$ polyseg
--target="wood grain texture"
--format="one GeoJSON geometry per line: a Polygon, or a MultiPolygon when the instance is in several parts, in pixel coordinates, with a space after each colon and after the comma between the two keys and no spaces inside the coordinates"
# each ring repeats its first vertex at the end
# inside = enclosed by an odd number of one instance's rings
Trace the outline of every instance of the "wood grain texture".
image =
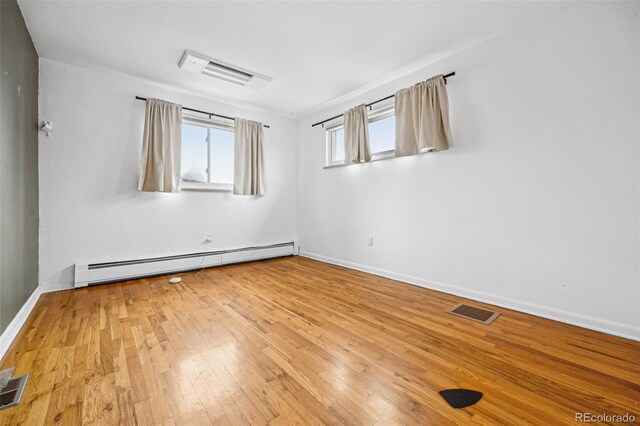
{"type": "Polygon", "coordinates": [[[0,425],[81,424],[195,425],[274,424],[404,424],[463,425],[531,424],[542,425],[575,424],[575,412],[640,415],[640,343],[466,300],[478,306],[496,309],[503,313],[490,327],[444,313],[463,299],[399,282],[298,257],[212,268],[199,274],[183,274],[183,283],[171,285],[165,276],[42,295],[29,320],[1,363],[3,368],[16,365],[16,374],[32,373],[21,405],[0,412],[0,425]],[[450,408],[438,394],[439,390],[459,387],[480,390],[485,396],[477,405],[459,410],[450,408]]]}

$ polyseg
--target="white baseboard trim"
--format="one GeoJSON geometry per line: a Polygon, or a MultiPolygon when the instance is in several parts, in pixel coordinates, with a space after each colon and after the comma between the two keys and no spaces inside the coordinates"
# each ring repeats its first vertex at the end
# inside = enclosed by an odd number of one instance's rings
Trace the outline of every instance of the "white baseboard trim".
{"type": "Polygon", "coordinates": [[[39,288],[40,288],[41,293],[48,293],[58,291],[69,290],[74,289],[74,286],[72,282],[64,282],[60,283],[46,284],[41,284],[39,288]]]}
{"type": "Polygon", "coordinates": [[[627,324],[592,317],[513,299],[430,280],[351,262],[300,250],[300,256],[372,274],[418,286],[482,302],[573,325],[584,328],[633,340],[640,341],[640,329],[627,324]]]}
{"type": "Polygon", "coordinates": [[[10,323],[0,337],[0,359],[2,359],[16,337],[25,323],[39,298],[41,294],[41,288],[37,287],[10,323]]]}

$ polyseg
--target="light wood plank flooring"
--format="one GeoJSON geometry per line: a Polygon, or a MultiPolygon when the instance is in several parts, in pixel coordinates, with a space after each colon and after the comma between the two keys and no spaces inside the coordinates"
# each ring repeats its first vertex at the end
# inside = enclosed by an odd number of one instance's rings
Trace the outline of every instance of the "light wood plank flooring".
{"type": "Polygon", "coordinates": [[[611,336],[504,309],[499,317],[490,327],[444,313],[461,298],[298,257],[279,259],[210,269],[198,274],[183,274],[183,283],[174,286],[161,277],[42,295],[29,320],[3,360],[2,367],[17,366],[16,374],[32,373],[22,404],[0,412],[0,425],[103,424],[195,425],[200,424],[415,424],[426,425],[503,424],[574,425],[576,412],[640,415],[640,343],[611,336]],[[450,408],[438,394],[439,390],[460,387],[482,391],[485,397],[474,406],[458,410],[450,408]]]}

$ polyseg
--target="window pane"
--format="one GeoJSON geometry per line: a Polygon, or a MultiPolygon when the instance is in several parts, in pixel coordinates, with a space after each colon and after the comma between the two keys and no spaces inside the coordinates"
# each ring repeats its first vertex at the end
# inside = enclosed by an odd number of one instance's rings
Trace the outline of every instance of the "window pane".
{"type": "Polygon", "coordinates": [[[206,127],[197,126],[188,124],[182,124],[182,142],[181,165],[181,178],[184,181],[197,182],[207,182],[207,131],[206,127]]]}
{"type": "Polygon", "coordinates": [[[211,183],[233,183],[234,167],[234,135],[233,131],[223,130],[211,128],[211,172],[210,179],[211,183]]]}
{"type": "Polygon", "coordinates": [[[395,149],[395,116],[391,116],[377,121],[369,123],[370,148],[372,154],[395,149]]]}
{"type": "Polygon", "coordinates": [[[332,161],[335,162],[340,161],[344,161],[345,157],[344,138],[344,130],[345,129],[341,128],[334,131],[335,137],[335,149],[332,154],[332,161]]]}

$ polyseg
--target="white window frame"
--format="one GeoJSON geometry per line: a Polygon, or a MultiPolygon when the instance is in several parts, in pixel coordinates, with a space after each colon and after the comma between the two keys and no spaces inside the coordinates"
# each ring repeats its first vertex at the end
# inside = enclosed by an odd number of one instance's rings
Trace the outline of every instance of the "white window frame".
{"type": "Polygon", "coordinates": [[[344,123],[340,123],[326,128],[326,167],[332,167],[345,165],[345,160],[333,161],[335,150],[336,152],[337,139],[336,135],[337,131],[344,128],[344,123]]]}
{"type": "Polygon", "coordinates": [[[182,124],[186,124],[203,127],[207,129],[207,135],[206,139],[207,147],[207,183],[184,181],[181,180],[181,190],[200,191],[231,192],[233,191],[233,183],[210,182],[211,156],[211,142],[210,129],[213,128],[221,130],[230,131],[234,134],[234,128],[233,124],[223,122],[209,119],[204,119],[199,117],[183,116],[182,124]]]}
{"type": "MultiPolygon", "coordinates": [[[[369,124],[391,117],[395,115],[395,108],[393,105],[384,108],[380,108],[376,110],[369,113],[369,124]]],[[[392,149],[375,153],[372,152],[372,160],[378,160],[395,157],[395,148],[392,149]]]]}
{"type": "MultiPolygon", "coordinates": [[[[339,122],[326,127],[325,136],[326,140],[325,144],[326,150],[325,168],[329,168],[346,166],[344,160],[337,161],[333,161],[334,155],[333,155],[336,149],[336,131],[344,128],[344,122],[339,122]]],[[[394,104],[381,107],[369,112],[368,117],[368,122],[369,124],[394,116],[395,112],[394,104]]],[[[372,153],[372,161],[382,160],[395,157],[395,149],[394,149],[372,153]]]]}

